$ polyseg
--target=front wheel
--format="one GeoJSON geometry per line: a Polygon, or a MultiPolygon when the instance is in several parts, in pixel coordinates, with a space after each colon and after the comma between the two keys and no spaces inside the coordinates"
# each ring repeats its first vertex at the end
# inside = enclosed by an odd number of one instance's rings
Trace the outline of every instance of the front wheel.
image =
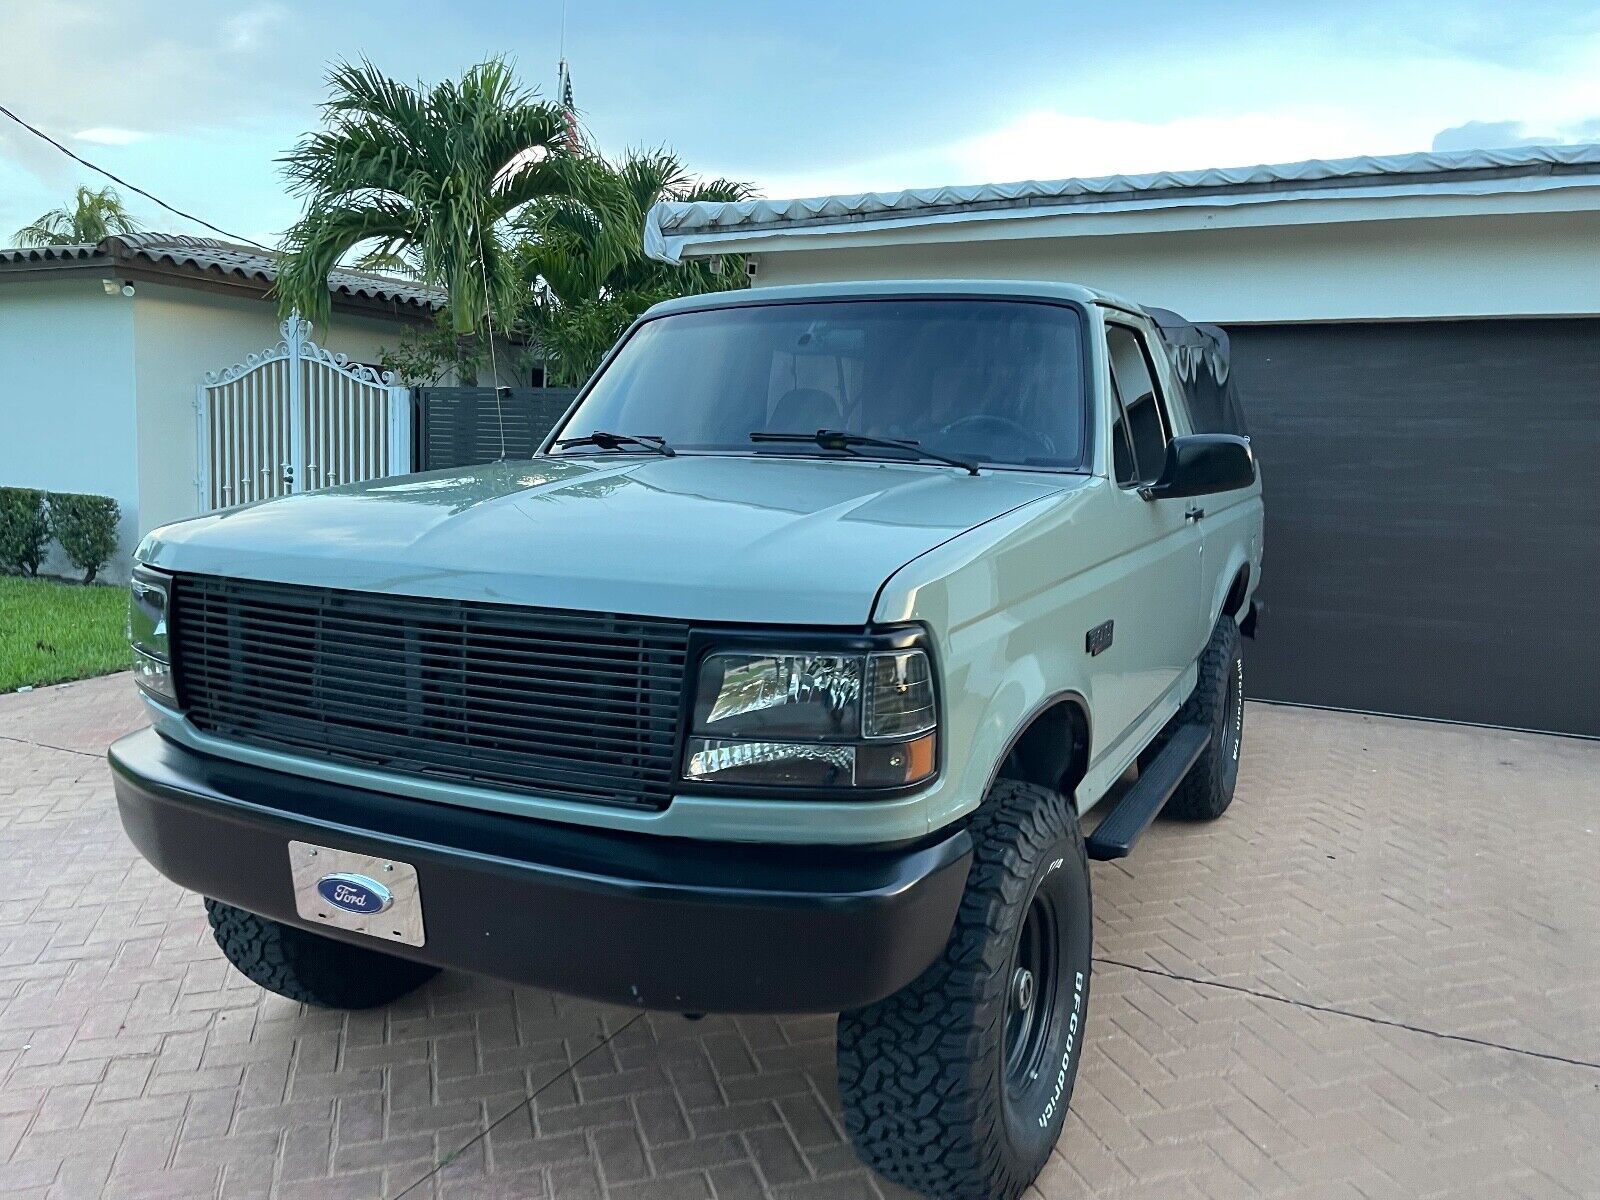
{"type": "Polygon", "coordinates": [[[838,1064],[845,1123],[860,1156],[883,1177],[941,1200],[1015,1200],[1041,1171],[1061,1132],[1080,1060],[1089,998],[1092,934],[1088,867],[1076,813],[1068,797],[1042,787],[1000,779],[973,820],[974,857],[957,919],[944,953],[923,975],[896,994],[870,1007],[840,1014],[838,1064]]]}
{"type": "Polygon", "coordinates": [[[215,941],[233,966],[259,986],[295,1001],[315,1006],[349,1010],[382,1006],[412,991],[437,973],[438,968],[324,937],[208,898],[205,902],[215,941]]]}

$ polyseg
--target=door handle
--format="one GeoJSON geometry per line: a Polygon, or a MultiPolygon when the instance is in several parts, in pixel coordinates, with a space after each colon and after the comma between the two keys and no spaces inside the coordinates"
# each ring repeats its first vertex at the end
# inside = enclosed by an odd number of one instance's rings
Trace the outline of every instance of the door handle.
{"type": "Polygon", "coordinates": [[[1197,522],[1203,518],[1206,514],[1205,509],[1198,507],[1191,507],[1185,511],[1185,517],[1186,521],[1197,522]]]}

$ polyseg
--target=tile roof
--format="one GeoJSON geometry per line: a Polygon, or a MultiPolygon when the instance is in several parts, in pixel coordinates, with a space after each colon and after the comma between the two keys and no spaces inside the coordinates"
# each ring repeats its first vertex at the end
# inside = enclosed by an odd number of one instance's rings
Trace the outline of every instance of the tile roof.
{"type": "MultiPolygon", "coordinates": [[[[0,266],[44,265],[102,261],[111,264],[141,261],[172,269],[180,275],[223,276],[270,287],[277,280],[277,259],[274,253],[221,240],[160,233],[137,233],[112,236],[96,244],[0,249],[0,266]]],[[[440,309],[447,298],[444,290],[409,280],[343,267],[331,271],[328,284],[335,295],[406,305],[429,311],[440,309]]]]}

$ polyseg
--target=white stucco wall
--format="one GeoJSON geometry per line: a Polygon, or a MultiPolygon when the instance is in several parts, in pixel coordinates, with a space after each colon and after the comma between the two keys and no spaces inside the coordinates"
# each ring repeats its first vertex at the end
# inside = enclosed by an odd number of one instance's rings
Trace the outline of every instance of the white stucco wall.
{"type": "MultiPolygon", "coordinates": [[[[165,523],[198,514],[195,403],[197,388],[207,370],[221,370],[281,341],[276,306],[270,302],[208,293],[186,288],[140,283],[133,301],[134,368],[138,397],[137,430],[140,534],[165,523]]],[[[314,329],[312,339],[327,348],[375,366],[384,346],[397,342],[402,326],[392,322],[335,314],[327,329],[314,329]]]]}
{"type": "Polygon", "coordinates": [[[1194,228],[1168,232],[1108,233],[1092,222],[1053,221],[1051,236],[1022,236],[1021,224],[981,223],[855,237],[846,230],[811,240],[807,248],[768,249],[758,254],[757,286],[886,278],[1041,278],[1076,282],[1177,311],[1192,319],[1228,323],[1485,316],[1600,315],[1600,211],[1416,218],[1244,228],[1194,228]]]}
{"type": "MultiPolygon", "coordinates": [[[[197,514],[195,392],[206,370],[220,370],[281,340],[275,303],[140,281],[133,297],[106,295],[99,277],[52,276],[33,282],[7,282],[0,289],[0,484],[110,495],[122,509],[122,554],[103,574],[112,581],[127,577],[127,555],[150,528],[197,514]]],[[[359,361],[377,364],[384,346],[397,342],[403,325],[397,322],[335,314],[328,329],[313,331],[316,342],[359,361]]],[[[43,569],[67,576],[76,572],[56,549],[43,569]]]]}
{"type": "MultiPolygon", "coordinates": [[[[123,541],[130,549],[136,539],[141,513],[135,454],[134,328],[132,304],[121,296],[106,296],[98,278],[60,278],[36,283],[10,283],[0,289],[0,485],[109,495],[118,501],[123,514],[123,541]]],[[[56,548],[42,569],[59,574],[77,573],[56,548]]]]}

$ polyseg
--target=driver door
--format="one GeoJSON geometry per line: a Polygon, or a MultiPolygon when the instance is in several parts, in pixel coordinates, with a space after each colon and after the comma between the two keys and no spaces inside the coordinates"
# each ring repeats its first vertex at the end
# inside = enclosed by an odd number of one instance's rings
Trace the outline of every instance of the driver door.
{"type": "Polygon", "coordinates": [[[1103,727],[1119,742],[1134,731],[1172,693],[1196,658],[1202,572],[1200,530],[1188,513],[1193,504],[1182,499],[1143,500],[1138,488],[1154,482],[1162,471],[1168,441],[1174,436],[1172,413],[1146,330],[1111,318],[1105,328],[1111,388],[1111,452],[1114,492],[1108,509],[1112,536],[1122,551],[1104,611],[1115,622],[1112,646],[1094,659],[1096,704],[1107,720],[1103,727]]]}

